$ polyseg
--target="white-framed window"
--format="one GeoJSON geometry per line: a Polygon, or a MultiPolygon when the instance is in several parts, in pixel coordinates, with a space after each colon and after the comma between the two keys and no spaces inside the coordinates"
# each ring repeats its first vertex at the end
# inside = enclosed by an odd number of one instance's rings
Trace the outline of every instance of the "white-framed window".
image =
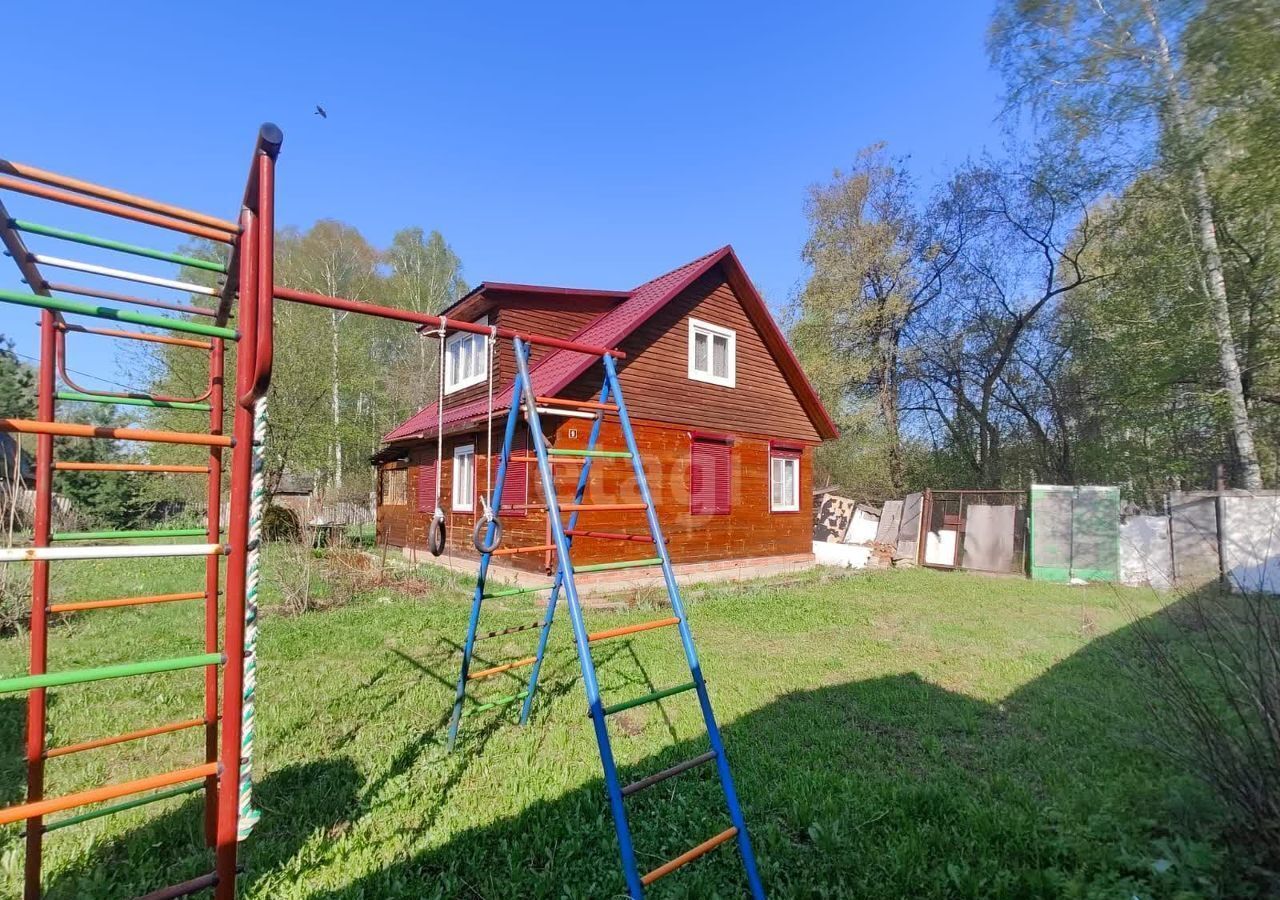
{"type": "Polygon", "coordinates": [[[691,318],[689,324],[688,374],[689,379],[730,387],[735,387],[736,349],[736,333],[732,330],[691,318]]]}
{"type": "MultiPolygon", "coordinates": [[[[445,351],[445,392],[450,393],[484,381],[488,376],[488,360],[487,335],[464,332],[459,332],[447,337],[445,351]]],[[[474,323],[483,326],[488,326],[487,316],[474,323]]]]}
{"type": "Polygon", "coordinates": [[[474,508],[475,480],[475,447],[469,444],[456,447],[453,454],[452,487],[452,511],[457,512],[471,512],[474,508]]]}
{"type": "Polygon", "coordinates": [[[775,450],[771,454],[770,459],[771,511],[780,512],[793,512],[799,510],[800,456],[796,453],[775,450]]]}

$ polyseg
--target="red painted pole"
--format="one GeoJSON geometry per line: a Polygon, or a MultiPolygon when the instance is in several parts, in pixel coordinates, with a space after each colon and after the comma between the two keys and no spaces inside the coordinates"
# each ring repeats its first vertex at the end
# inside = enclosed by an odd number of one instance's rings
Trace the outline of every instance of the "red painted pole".
{"type": "MultiPolygon", "coordinates": [[[[214,338],[210,352],[210,434],[220,435],[223,431],[225,345],[221,338],[214,338]]],[[[205,601],[205,652],[212,653],[218,652],[219,572],[219,558],[212,555],[206,558],[205,601]]],[[[222,451],[220,447],[210,446],[208,460],[207,521],[209,543],[219,543],[222,485],[222,451]]],[[[216,666],[207,666],[205,673],[205,697],[204,710],[206,762],[216,762],[218,758],[218,670],[216,666]]],[[[205,783],[205,837],[209,846],[216,846],[218,781],[216,774],[208,777],[205,783]]]]}
{"type": "MultiPolygon", "coordinates": [[[[44,742],[47,716],[46,689],[34,689],[28,694],[26,740],[28,770],[27,803],[39,802],[44,799],[44,742]]],[[[47,609],[49,602],[49,562],[36,560],[33,564],[30,652],[29,671],[34,675],[45,673],[47,664],[47,609]]],[[[37,439],[36,468],[36,488],[33,543],[37,548],[50,545],[52,500],[53,434],[38,434],[37,439]]],[[[55,318],[50,310],[42,310],[40,321],[40,354],[38,384],[37,416],[39,421],[52,422],[54,418],[55,360],[56,348],[55,318]]],[[[33,816],[26,821],[25,900],[39,900],[41,892],[42,843],[43,833],[41,817],[33,816]]]]}
{"type": "MultiPolygon", "coordinates": [[[[274,297],[283,300],[413,323],[430,328],[438,328],[443,320],[439,317],[386,306],[334,297],[278,286],[274,287],[274,297]]],[[[497,337],[504,339],[517,338],[534,345],[595,355],[607,355],[621,359],[627,355],[619,350],[503,328],[497,328],[497,337]]],[[[448,319],[446,323],[448,330],[488,335],[492,332],[489,327],[459,320],[448,319]]]]}
{"type": "Polygon", "coordinates": [[[216,830],[216,900],[235,900],[236,877],[239,771],[240,767],[243,687],[244,617],[248,529],[253,443],[253,414],[239,399],[251,392],[257,332],[257,225],[253,212],[242,209],[239,261],[241,340],[238,345],[233,410],[234,451],[232,455],[228,523],[229,558],[227,562],[223,608],[224,653],[227,661],[223,668],[222,721],[219,784],[216,830]]]}

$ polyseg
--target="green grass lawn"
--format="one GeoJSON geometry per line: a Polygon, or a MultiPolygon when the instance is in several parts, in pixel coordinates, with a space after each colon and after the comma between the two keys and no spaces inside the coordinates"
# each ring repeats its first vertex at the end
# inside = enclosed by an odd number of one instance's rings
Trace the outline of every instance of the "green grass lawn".
{"type": "MultiPolygon", "coordinates": [[[[1164,601],[1148,592],[1062,586],[923,571],[898,571],[696,591],[689,614],[768,891],[775,897],[1167,897],[1237,895],[1239,865],[1221,846],[1221,823],[1197,783],[1158,756],[1145,739],[1153,724],[1120,663],[1132,640],[1125,630],[1135,615],[1158,614],[1164,601]]],[[[261,641],[256,801],[264,818],[244,849],[243,894],[254,898],[609,897],[623,895],[614,835],[565,615],[558,624],[532,723],[521,729],[514,707],[466,718],[459,752],[445,754],[443,744],[467,613],[466,588],[442,579],[429,590],[376,589],[344,607],[292,617],[265,614],[261,641]]],[[[127,897],[210,871],[197,793],[49,834],[45,882],[49,898],[127,897]]],[[[82,613],[54,629],[51,670],[180,655],[200,650],[198,602],[82,613]]],[[[64,743],[199,715],[201,675],[192,671],[64,688],[51,692],[51,741],[64,743]]],[[[712,768],[701,767],[628,801],[640,868],[651,868],[728,826],[712,768]]],[[[612,735],[625,781],[705,750],[695,697],[685,694],[614,717],[612,735]]],[[[49,793],[58,794],[199,762],[201,738],[189,731],[49,761],[49,793]]],[[[596,662],[608,701],[688,681],[675,631],[662,629],[599,645],[596,662]]],[[[58,594],[82,598],[187,590],[200,583],[200,560],[139,563],[62,563],[56,570],[58,594]]],[[[745,888],[732,844],[654,885],[653,897],[735,897],[745,888]]],[[[23,698],[0,699],[0,801],[21,800],[23,698]]],[[[18,896],[23,852],[15,827],[0,832],[0,896],[18,896]]],[[[499,628],[536,619],[534,602],[513,599],[489,610],[484,624],[499,628]]],[[[534,638],[529,633],[482,643],[484,663],[529,655],[534,638]]],[[[25,672],[25,640],[0,641],[0,674],[25,672]]],[[[653,618],[652,611],[588,614],[593,630],[653,618]]],[[[477,688],[478,697],[515,693],[515,677],[477,688]]]]}

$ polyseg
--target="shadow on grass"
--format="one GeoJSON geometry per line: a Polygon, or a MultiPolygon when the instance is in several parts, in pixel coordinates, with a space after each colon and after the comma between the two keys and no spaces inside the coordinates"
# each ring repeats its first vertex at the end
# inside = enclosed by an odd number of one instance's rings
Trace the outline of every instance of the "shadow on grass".
{"type": "MultiPolygon", "coordinates": [[[[1143,736],[1155,726],[1141,697],[1130,690],[1121,659],[1137,651],[1130,628],[1090,643],[996,705],[973,699],[906,673],[788,694],[724,727],[726,743],[766,888],[775,897],[896,897],[1232,896],[1243,890],[1233,863],[1217,845],[1219,823],[1212,806],[1193,780],[1150,751],[1143,736]]],[[[609,897],[625,893],[601,779],[551,801],[537,802],[496,823],[478,827],[331,891],[308,894],[320,898],[609,897]]],[[[714,769],[704,766],[626,801],[641,870],[651,869],[728,826],[714,769]]],[[[730,844],[658,884],[649,893],[661,897],[743,897],[745,885],[736,848],[730,844]]],[[[702,739],[680,743],[622,772],[624,783],[705,751],[702,739]]],[[[615,748],[629,738],[614,729],[615,748]]]]}
{"type": "MultiPolygon", "coordinates": [[[[1117,897],[1234,896],[1243,889],[1231,879],[1233,864],[1218,847],[1215,814],[1191,779],[1143,746],[1143,733],[1155,726],[1142,699],[1131,690],[1120,660],[1137,651],[1134,635],[1124,628],[1083,648],[995,705],[983,702],[904,673],[787,694],[727,725],[723,733],[766,888],[773,897],[1117,897]]],[[[601,778],[576,790],[522,807],[507,817],[463,832],[430,849],[379,853],[378,848],[336,846],[332,853],[378,854],[385,864],[336,888],[310,891],[314,898],[591,898],[623,895],[616,845],[601,778]]],[[[441,742],[448,713],[437,726],[401,747],[388,774],[364,784],[345,759],[309,764],[271,774],[257,789],[265,817],[244,853],[249,865],[244,887],[258,896],[271,896],[329,858],[311,839],[320,831],[339,840],[348,821],[378,812],[369,803],[392,778],[414,766],[427,746],[441,742]]],[[[202,874],[208,858],[200,844],[198,803],[193,802],[102,848],[51,887],[49,897],[114,897],[113,873],[126,873],[133,891],[202,874]]],[[[728,826],[714,769],[703,766],[626,801],[641,870],[648,870],[728,826]]],[[[653,897],[740,897],[746,891],[735,847],[730,844],[653,886],[653,897]]],[[[468,727],[463,752],[443,759],[450,769],[437,796],[422,797],[421,837],[505,719],[492,719],[468,727]]],[[[681,742],[621,772],[624,783],[705,751],[705,739],[681,742]]],[[[555,696],[581,689],[575,679],[545,688],[555,696]]],[[[445,677],[409,656],[398,654],[429,677],[445,677]]],[[[608,648],[625,667],[626,642],[608,648]]],[[[631,734],[614,729],[615,748],[624,748],[631,734]]],[[[414,842],[397,834],[398,849],[414,842]]],[[[689,694],[662,703],[692,702],[689,694]]],[[[584,765],[582,753],[565,765],[584,765]]]]}
{"type": "MultiPolygon", "coordinates": [[[[203,800],[197,795],[120,838],[95,845],[87,858],[72,870],[61,872],[46,882],[46,898],[129,898],[208,873],[213,868],[213,855],[203,842],[203,800]]],[[[243,854],[248,867],[242,883],[246,886],[273,875],[283,866],[296,863],[301,849],[317,834],[337,835],[359,812],[360,777],[350,760],[338,759],[291,766],[270,774],[255,785],[254,802],[264,813],[251,838],[254,852],[243,854]]],[[[61,836],[49,835],[51,842],[61,836]]]]}

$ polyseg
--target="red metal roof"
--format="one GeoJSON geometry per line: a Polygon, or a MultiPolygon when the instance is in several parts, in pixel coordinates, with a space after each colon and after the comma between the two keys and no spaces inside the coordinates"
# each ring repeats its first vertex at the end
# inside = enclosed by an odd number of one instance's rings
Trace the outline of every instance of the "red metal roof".
{"type": "MultiPolygon", "coordinates": [[[[745,304],[823,438],[833,438],[839,433],[760,296],[751,283],[731,247],[727,245],[634,288],[619,305],[604,313],[573,335],[571,340],[614,348],[651,316],[714,266],[724,263],[727,278],[745,304]]],[[[594,355],[562,350],[545,356],[530,372],[535,394],[542,396],[554,395],[571,383],[598,358],[594,355]]],[[[384,442],[434,435],[437,425],[437,406],[433,403],[384,436],[384,442]]],[[[446,398],[443,425],[446,434],[456,429],[452,427],[484,420],[488,411],[487,397],[451,408],[446,398]]],[[[494,409],[506,411],[512,385],[509,381],[495,392],[494,409]]]]}

